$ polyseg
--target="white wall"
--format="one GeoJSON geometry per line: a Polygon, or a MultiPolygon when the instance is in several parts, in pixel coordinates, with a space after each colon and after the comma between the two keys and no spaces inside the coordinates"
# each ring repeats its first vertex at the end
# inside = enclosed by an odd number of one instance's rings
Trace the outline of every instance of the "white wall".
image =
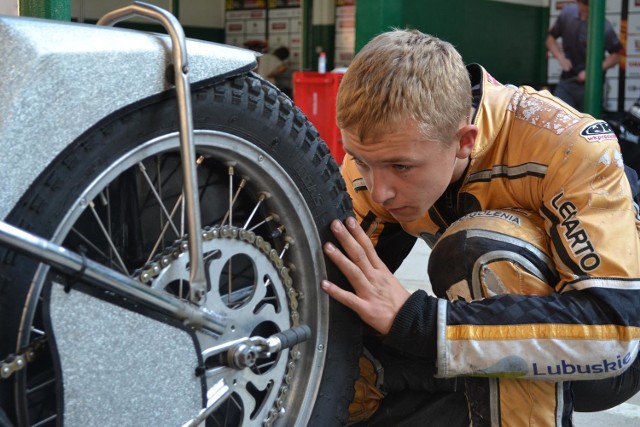
{"type": "Polygon", "coordinates": [[[18,0],[0,0],[0,15],[8,15],[17,16],[18,14],[18,0]]]}

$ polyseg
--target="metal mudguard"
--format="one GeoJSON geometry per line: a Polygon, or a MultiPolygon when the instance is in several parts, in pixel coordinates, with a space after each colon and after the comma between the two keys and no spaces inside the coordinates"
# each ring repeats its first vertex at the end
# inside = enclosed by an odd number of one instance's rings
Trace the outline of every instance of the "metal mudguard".
{"type": "MultiPolygon", "coordinates": [[[[166,78],[167,68],[171,65],[170,40],[167,36],[124,29],[30,18],[0,16],[0,77],[0,191],[0,219],[5,218],[31,183],[64,148],[101,119],[128,105],[172,88],[166,78]]],[[[218,76],[231,75],[253,68],[256,62],[255,54],[248,50],[190,39],[187,45],[190,84],[218,76]]]]}
{"type": "Polygon", "coordinates": [[[193,337],[186,328],[156,320],[74,290],[67,293],[62,285],[54,284],[46,295],[49,327],[53,333],[57,359],[63,374],[62,400],[64,404],[64,414],[58,419],[64,421],[64,426],[181,426],[196,416],[204,406],[202,378],[193,374],[201,358],[193,337]]]}

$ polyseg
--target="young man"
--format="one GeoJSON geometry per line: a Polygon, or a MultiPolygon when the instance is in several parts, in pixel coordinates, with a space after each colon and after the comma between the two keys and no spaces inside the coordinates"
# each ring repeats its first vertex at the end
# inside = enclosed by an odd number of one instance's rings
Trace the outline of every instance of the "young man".
{"type": "MultiPolygon", "coordinates": [[[[580,113],[547,93],[500,84],[478,65],[465,66],[458,52],[448,43],[416,31],[395,30],[376,37],[359,52],[341,82],[336,106],[346,154],[342,170],[357,218],[331,224],[342,250],[327,242],[323,251],[351,281],[353,293],[324,280],[320,286],[332,297],[354,310],[376,333],[367,339],[369,371],[378,371],[377,384],[387,395],[379,402],[355,403],[364,425],[445,425],[508,425],[571,426],[573,381],[601,380],[603,386],[593,388],[619,403],[637,391],[638,373],[635,365],[640,327],[640,223],[616,138],[606,123],[580,113]],[[429,261],[429,276],[436,298],[421,290],[410,295],[392,273],[401,262],[417,236],[434,245],[429,261]]],[[[582,401],[597,401],[597,395],[575,396],[582,401]]]]}
{"type": "MultiPolygon", "coordinates": [[[[558,61],[562,69],[560,80],[553,95],[558,97],[576,109],[583,111],[584,99],[584,86],[586,78],[587,38],[588,26],[589,0],[579,0],[574,4],[568,4],[562,10],[560,15],[548,32],[546,43],[547,48],[558,61]],[[558,38],[562,38],[562,49],[557,42],[558,38]]],[[[602,69],[603,75],[609,69],[618,64],[623,47],[610,22],[605,19],[604,36],[604,49],[606,53],[602,62],[602,69]]]]}

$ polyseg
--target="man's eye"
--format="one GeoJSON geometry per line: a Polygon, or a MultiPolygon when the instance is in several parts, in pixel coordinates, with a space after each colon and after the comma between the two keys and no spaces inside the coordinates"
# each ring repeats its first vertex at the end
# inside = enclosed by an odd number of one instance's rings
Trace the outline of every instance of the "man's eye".
{"type": "Polygon", "coordinates": [[[411,166],[405,165],[395,164],[397,165],[393,165],[394,169],[395,169],[399,171],[407,171],[411,169],[411,166]]]}
{"type": "Polygon", "coordinates": [[[366,164],[359,159],[354,157],[354,162],[355,162],[357,166],[362,167],[366,166],[364,165],[366,164]]]}

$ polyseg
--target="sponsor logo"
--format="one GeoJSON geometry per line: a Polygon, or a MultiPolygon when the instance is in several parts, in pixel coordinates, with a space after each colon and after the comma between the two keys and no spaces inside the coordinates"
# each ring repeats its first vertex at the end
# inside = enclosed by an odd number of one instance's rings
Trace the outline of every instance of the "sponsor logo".
{"type": "Polygon", "coordinates": [[[532,363],[533,376],[561,376],[606,373],[624,370],[633,360],[630,352],[623,356],[618,355],[615,360],[603,359],[601,363],[587,364],[574,364],[570,363],[565,360],[561,360],[559,364],[543,366],[538,366],[537,362],[532,363]]]}
{"type": "Polygon", "coordinates": [[[576,218],[578,211],[575,205],[569,201],[562,201],[564,194],[561,192],[552,199],[552,205],[555,209],[556,213],[562,218],[560,225],[564,231],[563,235],[567,242],[574,256],[579,259],[580,267],[585,271],[591,271],[595,269],[600,265],[601,261],[592,244],[587,233],[582,227],[581,222],[576,218]]]}
{"type": "Polygon", "coordinates": [[[602,121],[586,126],[580,133],[581,136],[589,142],[599,142],[607,140],[616,140],[616,137],[609,124],[603,121],[602,121]]]}
{"type": "Polygon", "coordinates": [[[487,210],[485,211],[481,211],[473,212],[468,214],[463,218],[469,218],[467,219],[478,217],[492,217],[502,219],[510,222],[516,225],[521,225],[521,220],[519,216],[507,212],[501,211],[497,211],[487,210]]]}

